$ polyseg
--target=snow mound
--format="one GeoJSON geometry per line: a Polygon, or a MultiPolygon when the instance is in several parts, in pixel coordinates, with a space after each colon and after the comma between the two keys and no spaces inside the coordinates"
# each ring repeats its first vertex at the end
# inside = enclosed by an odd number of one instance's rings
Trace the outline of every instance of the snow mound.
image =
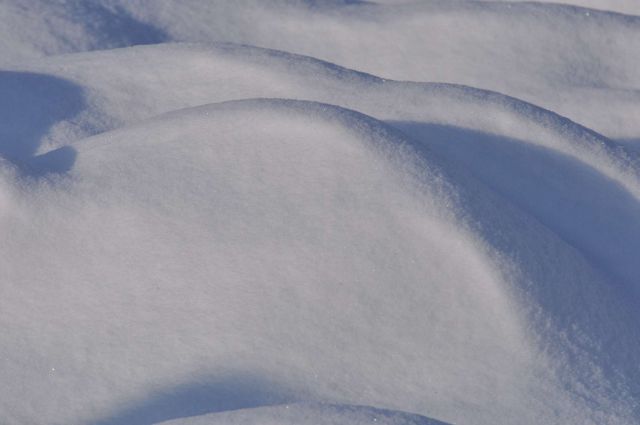
{"type": "Polygon", "coordinates": [[[227,423],[433,423],[517,424],[624,425],[640,422],[640,137],[640,20],[628,0],[571,0],[571,4],[466,0],[382,1],[248,0],[211,2],[203,0],[0,0],[0,383],[0,423],[11,425],[127,425],[227,423]]]}
{"type": "MultiPolygon", "coordinates": [[[[532,418],[554,421],[625,423],[633,416],[633,394],[637,389],[637,337],[606,341],[611,332],[637,334],[637,316],[623,296],[569,245],[465,172],[391,127],[359,113],[326,104],[280,100],[254,100],[219,104],[181,111],[78,142],[76,163],[68,173],[46,179],[21,178],[14,203],[19,212],[1,220],[7,231],[0,252],[0,268],[13,289],[0,302],[8,332],[3,338],[1,356],[10,360],[2,375],[8,381],[22,384],[1,401],[9,423],[78,422],[102,417],[98,424],[116,424],[127,413],[112,412],[123,401],[159,397],[172,382],[186,382],[197,389],[199,404],[173,402],[164,419],[299,399],[342,400],[479,423],[532,418]],[[206,376],[231,376],[239,371],[253,376],[241,394],[259,386],[250,383],[261,378],[273,383],[264,394],[240,396],[248,405],[216,403],[220,387],[208,384],[206,376]]],[[[141,400],[141,406],[168,404],[141,400]]]]}
{"type": "Polygon", "coordinates": [[[0,50],[3,54],[0,63],[6,65],[36,57],[78,51],[94,50],[142,44],[160,43],[169,39],[162,30],[137,20],[121,6],[109,1],[89,1],[73,0],[69,1],[31,0],[27,2],[20,0],[9,0],[0,3],[0,50]]]}
{"type": "MultiPolygon", "coordinates": [[[[82,136],[116,128],[172,110],[214,102],[255,97],[276,97],[305,99],[343,105],[389,121],[427,121],[444,125],[451,125],[513,137],[530,139],[534,143],[584,157],[591,155],[590,163],[617,163],[616,167],[628,170],[621,174],[632,173],[622,147],[603,136],[564,117],[526,102],[494,92],[454,84],[397,82],[346,69],[330,63],[284,52],[236,45],[226,43],[208,46],[178,44],[146,47],[73,55],[43,62],[19,72],[8,72],[4,77],[5,85],[15,91],[16,81],[39,78],[50,87],[43,97],[38,85],[31,84],[27,91],[15,93],[31,100],[23,110],[12,102],[5,102],[7,111],[18,110],[17,114],[25,115],[46,102],[64,112],[50,133],[45,126],[42,142],[59,146],[82,136]],[[593,155],[601,157],[596,162],[593,155]]],[[[11,138],[21,138],[22,125],[5,129],[11,138]]]]}
{"type": "Polygon", "coordinates": [[[450,82],[501,92],[541,105],[617,139],[636,140],[639,136],[640,73],[636,57],[640,47],[640,17],[564,5],[533,2],[495,2],[430,0],[397,5],[347,1],[318,2],[314,1],[248,0],[229,2],[210,2],[199,0],[107,0],[99,2],[32,0],[26,9],[23,0],[7,0],[0,6],[2,62],[5,66],[45,55],[172,41],[204,42],[231,42],[264,47],[312,56],[383,77],[401,80],[450,82]]]}
{"type": "MultiPolygon", "coordinates": [[[[412,138],[453,163],[458,163],[578,249],[592,262],[636,293],[640,293],[640,269],[635,258],[640,239],[640,229],[633,217],[639,214],[637,200],[640,196],[640,169],[620,145],[559,115],[511,97],[458,85],[430,83],[407,83],[385,80],[305,57],[269,50],[226,44],[206,47],[179,44],[80,54],[48,61],[26,74],[16,73],[5,79],[7,87],[16,87],[13,81],[34,80],[25,91],[16,90],[15,98],[28,99],[23,106],[17,102],[6,103],[6,109],[17,117],[32,117],[41,109],[54,108],[61,119],[53,125],[47,120],[39,130],[32,120],[8,128],[9,140],[19,141],[21,146],[30,146],[35,131],[43,145],[37,152],[52,152],[37,161],[35,156],[28,160],[50,170],[68,169],[73,160],[73,152],[55,150],[78,138],[132,123],[165,112],[186,107],[241,98],[274,97],[305,99],[341,105],[369,114],[410,134],[412,138]],[[601,187],[602,196],[593,196],[596,187],[601,187]]],[[[55,118],[53,113],[43,116],[55,118]]]]}

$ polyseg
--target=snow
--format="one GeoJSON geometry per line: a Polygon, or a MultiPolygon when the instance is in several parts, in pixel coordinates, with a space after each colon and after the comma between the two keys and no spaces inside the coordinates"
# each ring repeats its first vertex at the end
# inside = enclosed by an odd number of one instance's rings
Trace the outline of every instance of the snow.
{"type": "Polygon", "coordinates": [[[2,38],[8,46],[5,58],[78,51],[166,41],[210,42],[215,41],[253,45],[307,55],[383,77],[401,80],[450,82],[506,93],[555,111],[615,139],[636,139],[639,133],[638,114],[640,72],[636,58],[640,47],[640,17],[567,5],[529,2],[489,2],[446,0],[432,0],[386,5],[363,2],[334,1],[328,2],[271,0],[266,2],[254,0],[205,2],[201,0],[125,0],[109,0],[89,7],[86,2],[55,2],[30,0],[34,4],[32,13],[24,13],[23,0],[12,0],[0,6],[0,15],[9,23],[2,38]],[[40,30],[44,27],[53,26],[51,31],[40,30]]]}
{"type": "Polygon", "coordinates": [[[369,424],[394,425],[398,424],[407,425],[446,425],[445,423],[417,415],[412,415],[359,406],[299,403],[289,405],[241,410],[200,416],[197,417],[165,422],[164,425],[208,425],[234,423],[245,424],[278,425],[308,423],[311,419],[314,423],[331,424],[369,424]]]}
{"type": "Polygon", "coordinates": [[[0,422],[4,424],[63,424],[80,425],[260,423],[518,424],[628,424],[640,421],[640,220],[640,126],[638,105],[640,28],[632,3],[607,1],[564,4],[441,0],[414,2],[289,1],[105,0],[99,2],[12,0],[0,4],[0,363],[0,422]]]}

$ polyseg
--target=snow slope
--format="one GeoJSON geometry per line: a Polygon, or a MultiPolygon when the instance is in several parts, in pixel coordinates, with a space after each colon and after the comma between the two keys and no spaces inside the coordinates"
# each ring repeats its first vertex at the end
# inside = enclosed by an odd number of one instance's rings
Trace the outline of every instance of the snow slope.
{"type": "Polygon", "coordinates": [[[201,0],[126,0],[107,0],[90,7],[87,2],[30,0],[29,13],[24,13],[24,0],[7,0],[1,7],[0,14],[8,24],[2,38],[7,45],[5,58],[79,51],[164,41],[212,42],[221,41],[253,45],[308,55],[387,78],[402,80],[452,82],[501,92],[527,100],[571,118],[613,138],[634,140],[640,137],[639,108],[640,71],[637,65],[637,53],[640,49],[640,18],[573,6],[530,2],[514,3],[449,0],[432,0],[400,5],[381,5],[364,2],[336,1],[325,2],[272,0],[264,1],[249,0],[205,2],[201,0]]]}
{"type": "Polygon", "coordinates": [[[20,364],[18,340],[34,351],[24,366],[7,370],[7,380],[25,385],[3,400],[4,408],[31,423],[33,411],[15,409],[23,398],[33,399],[55,424],[99,413],[150,388],[203,373],[228,375],[239,369],[286,382],[294,393],[327,400],[346,400],[412,411],[430,411],[433,416],[486,423],[562,409],[561,420],[618,417],[627,420],[637,382],[633,358],[637,358],[636,317],[629,304],[571,247],[458,169],[414,152],[405,136],[367,117],[328,105],[264,99],[187,110],[77,143],[77,161],[66,175],[41,183],[25,183],[30,189],[15,195],[3,224],[11,230],[2,247],[3,269],[15,290],[3,298],[3,310],[20,333],[8,339],[4,356],[20,364]],[[631,338],[603,351],[601,339],[627,325],[623,333],[631,338]],[[554,306],[585,299],[579,312],[554,306]],[[619,399],[608,399],[606,388],[618,385],[619,399]],[[75,410],[57,398],[73,395],[75,410]],[[58,384],[83,390],[55,393],[58,384]],[[523,265],[509,260],[509,253],[524,257],[523,265]],[[46,328],[29,328],[46,315],[46,328]],[[484,227],[499,227],[503,235],[490,234],[484,227]],[[58,345],[71,328],[75,338],[58,345]],[[28,369],[35,354],[43,363],[28,369]],[[489,380],[492,391],[474,385],[489,380]],[[579,402],[582,396],[592,400],[593,406],[579,402]],[[543,268],[534,274],[525,264],[543,268]],[[490,405],[494,409],[481,411],[473,407],[490,405]],[[20,315],[9,313],[19,304],[20,315]],[[455,372],[464,363],[465,375],[455,372]],[[47,237],[35,246],[38,235],[47,237]]]}
{"type": "MultiPolygon", "coordinates": [[[[591,8],[606,11],[632,15],[640,15],[640,4],[635,0],[555,0],[557,1],[547,3],[553,3],[572,6],[578,6],[586,8],[591,8]]],[[[392,4],[390,5],[418,3],[425,0],[377,0],[373,3],[380,4],[392,4]]],[[[507,3],[527,2],[532,4],[533,0],[471,0],[474,1],[493,2],[500,1],[507,3]]],[[[539,1],[538,1],[535,3],[544,3],[539,1]]]]}
{"type": "MultiPolygon", "coordinates": [[[[462,161],[461,155],[467,155],[466,166],[493,187],[507,189],[510,198],[526,205],[538,219],[571,241],[580,239],[580,245],[610,273],[617,274],[640,292],[640,270],[634,260],[640,233],[632,217],[637,211],[628,195],[605,200],[593,197],[590,190],[580,196],[585,174],[560,169],[567,166],[595,168],[604,178],[616,181],[634,196],[640,196],[640,180],[633,159],[618,145],[584,128],[550,112],[511,98],[464,87],[438,84],[410,84],[385,81],[299,56],[286,55],[281,52],[229,45],[206,47],[187,45],[167,45],[63,57],[65,65],[62,73],[57,59],[36,70],[80,86],[85,94],[84,106],[72,105],[66,119],[61,120],[41,139],[50,142],[48,149],[60,146],[54,141],[71,139],[116,127],[174,109],[239,98],[276,97],[304,99],[341,104],[390,122],[453,161],[462,161]],[[549,168],[545,173],[554,172],[566,183],[560,187],[540,180],[539,172],[531,170],[527,156],[534,155],[549,168]],[[504,181],[503,175],[536,181],[536,192],[549,200],[541,205],[530,190],[524,193],[510,181],[504,181]],[[487,175],[486,161],[495,161],[495,155],[511,157],[500,165],[509,169],[487,175]],[[500,134],[510,149],[491,141],[490,134],[500,134]],[[562,199],[579,197],[580,205],[567,205],[562,199]],[[602,230],[586,234],[580,230],[585,226],[602,230]],[[622,239],[631,249],[620,252],[618,248],[622,239]],[[476,149],[467,147],[470,138],[475,138],[476,149]],[[479,154],[490,157],[483,162],[477,160],[479,154]],[[604,214],[617,218],[602,222],[604,214]],[[569,186],[573,175],[577,175],[574,186],[569,186]],[[553,161],[553,155],[567,159],[553,161]],[[617,229],[613,223],[626,223],[617,229]],[[154,71],[142,72],[150,66],[154,71]],[[575,222],[578,214],[583,220],[575,222]],[[562,209],[553,208],[564,203],[562,209]],[[126,77],[127,85],[120,84],[126,77]]],[[[608,184],[591,178],[591,185],[608,184]]],[[[11,138],[25,137],[14,133],[11,138]]]]}
{"type": "Polygon", "coordinates": [[[206,415],[196,417],[165,422],[166,425],[207,425],[237,423],[247,425],[251,424],[272,425],[297,424],[310,422],[324,424],[368,424],[375,423],[385,425],[405,424],[410,425],[446,425],[445,423],[417,415],[412,415],[361,406],[311,404],[305,403],[271,407],[250,409],[206,415]]]}
{"type": "Polygon", "coordinates": [[[640,220],[640,158],[637,147],[637,18],[556,4],[432,1],[399,6],[348,2],[61,1],[10,1],[0,4],[0,161],[0,378],[10,384],[0,392],[0,422],[9,424],[298,423],[471,423],[628,424],[640,421],[640,220]]]}
{"type": "MultiPolygon", "coordinates": [[[[640,15],[640,3],[634,0],[559,0],[554,2],[555,3],[579,6],[601,10],[610,11],[632,15],[640,15]]],[[[522,2],[529,1],[531,0],[509,0],[512,2],[522,2]]],[[[394,0],[377,1],[381,3],[393,2],[394,0]]],[[[475,0],[478,1],[493,1],[491,0],[475,0]]],[[[406,2],[411,2],[411,0],[406,0],[406,2]]],[[[507,0],[498,0],[502,2],[507,0]]]]}

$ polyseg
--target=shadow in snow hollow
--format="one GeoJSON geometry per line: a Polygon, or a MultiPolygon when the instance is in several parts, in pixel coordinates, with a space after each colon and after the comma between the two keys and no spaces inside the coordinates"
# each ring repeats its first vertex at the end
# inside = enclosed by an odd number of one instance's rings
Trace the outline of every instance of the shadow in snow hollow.
{"type": "Polygon", "coordinates": [[[0,71],[0,142],[0,156],[14,164],[22,175],[38,177],[50,173],[62,173],[72,169],[76,156],[76,150],[69,146],[65,146],[38,156],[37,151],[50,128],[58,122],[75,116],[85,105],[83,90],[71,82],[52,76],[37,73],[0,71]]]}

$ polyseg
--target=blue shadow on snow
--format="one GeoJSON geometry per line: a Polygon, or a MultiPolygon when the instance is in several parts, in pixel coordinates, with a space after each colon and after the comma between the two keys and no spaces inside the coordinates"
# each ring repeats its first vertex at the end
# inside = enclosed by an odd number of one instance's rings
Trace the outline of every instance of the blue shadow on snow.
{"type": "Polygon", "coordinates": [[[49,75],[25,72],[14,72],[0,71],[0,142],[0,157],[14,164],[22,175],[38,177],[50,173],[62,173],[72,169],[77,153],[71,146],[65,146],[38,156],[37,151],[41,144],[43,138],[56,123],[74,117],[85,105],[84,93],[80,87],[68,81],[49,75]]]}

